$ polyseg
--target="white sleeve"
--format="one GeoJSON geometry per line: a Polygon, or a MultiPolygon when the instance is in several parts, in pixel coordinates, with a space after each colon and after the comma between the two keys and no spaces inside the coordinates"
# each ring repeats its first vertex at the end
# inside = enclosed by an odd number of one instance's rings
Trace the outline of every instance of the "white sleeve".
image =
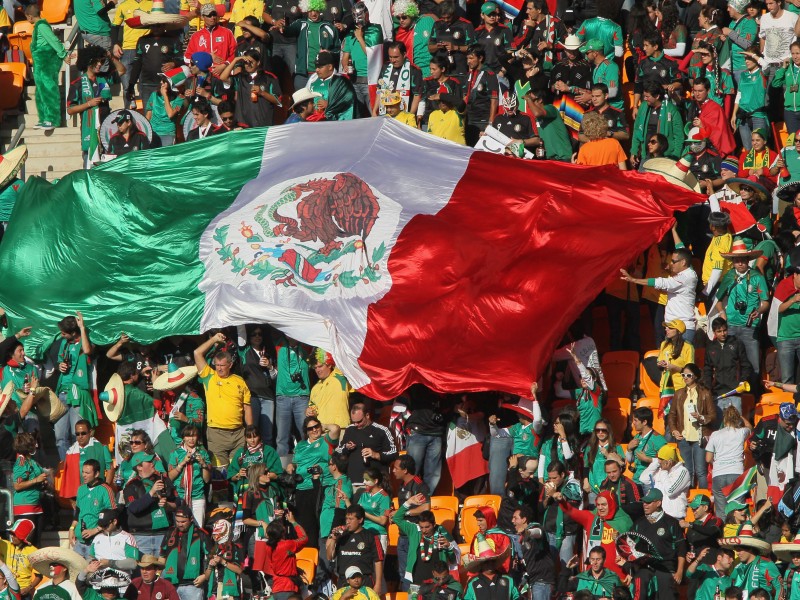
{"type": "Polygon", "coordinates": [[[541,459],[541,454],[540,456],[540,460],[538,461],[537,470],[537,474],[539,479],[544,479],[545,475],[545,461],[541,459]]]}
{"type": "Polygon", "coordinates": [[[554,385],[554,391],[557,398],[568,399],[572,397],[569,391],[565,390],[562,385],[562,382],[557,380],[554,385]]]}
{"type": "Polygon", "coordinates": [[[574,454],[572,449],[570,446],[568,441],[562,441],[561,444],[562,452],[564,456],[565,460],[570,460],[574,454]]]}
{"type": "Polygon", "coordinates": [[[671,57],[680,58],[684,56],[686,52],[686,43],[685,42],[681,43],[676,43],[676,47],[673,49],[664,49],[663,51],[666,55],[671,57]]]}
{"type": "Polygon", "coordinates": [[[704,290],[707,296],[709,295],[711,290],[715,287],[719,280],[721,276],[721,269],[712,269],[711,275],[709,276],[709,280],[704,290]]]}
{"type": "Polygon", "coordinates": [[[0,563],[0,569],[5,577],[8,585],[11,590],[15,592],[19,592],[20,588],[15,576],[9,567],[4,563],[0,563]]]}
{"type": "Polygon", "coordinates": [[[640,483],[649,484],[651,479],[659,469],[659,461],[654,459],[643,472],[640,476],[639,481],[640,483]]]}
{"type": "Polygon", "coordinates": [[[533,417],[532,428],[536,434],[541,434],[544,427],[545,423],[543,418],[541,409],[540,405],[538,401],[534,399],[532,406],[533,417]]]}

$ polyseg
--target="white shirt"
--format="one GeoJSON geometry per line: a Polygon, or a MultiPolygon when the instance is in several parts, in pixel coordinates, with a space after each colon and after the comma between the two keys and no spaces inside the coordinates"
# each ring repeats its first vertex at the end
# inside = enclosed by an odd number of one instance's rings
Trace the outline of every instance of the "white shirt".
{"type": "Polygon", "coordinates": [[[126,545],[137,549],[137,543],[133,535],[122,530],[118,530],[111,535],[103,533],[97,535],[92,542],[92,547],[94,555],[97,559],[102,559],[118,561],[128,558],[125,552],[126,545]]]}
{"type": "Polygon", "coordinates": [[[688,331],[696,329],[695,316],[695,304],[698,276],[692,268],[688,268],[674,276],[655,278],[653,287],[667,293],[667,303],[665,307],[665,323],[678,318],[683,321],[688,331]]]}
{"type": "Polygon", "coordinates": [[[650,483],[652,478],[653,487],[661,491],[663,495],[662,507],[665,513],[679,520],[685,519],[688,505],[688,491],[691,487],[692,479],[684,464],[680,462],[675,464],[670,471],[662,470],[658,459],[654,459],[640,477],[640,483],[650,483]]]}
{"type": "Polygon", "coordinates": [[[795,39],[794,28],[799,16],[785,9],[777,20],[768,12],[761,17],[760,23],[759,38],[764,39],[764,61],[768,64],[776,64],[791,58],[790,45],[795,39]]]}
{"type": "Polygon", "coordinates": [[[744,443],[752,431],[747,427],[737,428],[726,427],[712,433],[707,444],[706,451],[714,454],[713,465],[713,477],[725,475],[741,475],[744,471],[744,443]]]}
{"type": "MultiPolygon", "coordinates": [[[[76,585],[70,580],[68,579],[58,585],[60,587],[69,593],[71,600],[83,600],[77,589],[76,585]]],[[[41,590],[53,585],[52,581],[49,581],[45,584],[41,585],[38,589],[41,590]]]]}

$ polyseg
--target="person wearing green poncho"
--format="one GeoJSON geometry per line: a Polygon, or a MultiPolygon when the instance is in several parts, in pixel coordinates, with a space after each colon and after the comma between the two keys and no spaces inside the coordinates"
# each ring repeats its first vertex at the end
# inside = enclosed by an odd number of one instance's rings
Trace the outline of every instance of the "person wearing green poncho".
{"type": "MultiPolygon", "coordinates": [[[[593,597],[606,597],[610,598],[613,596],[614,588],[622,583],[618,575],[609,568],[606,568],[606,565],[610,566],[616,563],[607,560],[606,550],[600,546],[596,546],[589,551],[588,560],[590,566],[589,570],[581,572],[574,578],[577,580],[577,591],[587,590],[591,593],[593,597]]],[[[577,558],[571,565],[567,565],[573,567],[577,566],[577,558]]]]}
{"type": "Polygon", "coordinates": [[[233,482],[235,498],[240,498],[248,486],[247,470],[256,463],[264,464],[266,472],[271,481],[275,481],[283,471],[280,459],[276,451],[271,447],[263,444],[258,425],[250,425],[245,428],[245,446],[235,451],[228,466],[227,473],[228,479],[233,482]]]}
{"type": "Polygon", "coordinates": [[[183,504],[175,510],[175,526],[167,532],[161,545],[160,555],[165,558],[165,566],[161,576],[174,585],[183,600],[202,600],[204,585],[211,577],[209,570],[209,558],[213,555],[214,543],[208,534],[193,522],[192,510],[183,504]]]}
{"type": "Polygon", "coordinates": [[[91,387],[93,367],[91,357],[93,349],[81,313],[77,311],[75,316],[67,316],[57,323],[62,336],[57,351],[57,368],[60,373],[55,391],[61,401],[68,406],[68,410],[53,426],[60,460],[64,461],[69,447],[75,442],[74,429],[80,419],[87,419],[93,427],[97,425],[98,419],[91,393],[91,387]]]}
{"type": "Polygon", "coordinates": [[[40,16],[40,8],[36,2],[25,7],[25,19],[33,25],[33,30],[30,48],[33,61],[33,73],[34,79],[37,83],[35,97],[35,101],[39,118],[35,128],[50,131],[56,126],[61,126],[60,97],[58,79],[62,62],[67,60],[68,53],[64,45],[55,35],[49,23],[40,16]]]}
{"type": "Polygon", "coordinates": [[[321,98],[315,101],[316,108],[324,113],[326,120],[332,121],[351,120],[357,117],[356,112],[356,106],[357,102],[355,90],[349,80],[335,72],[336,59],[335,55],[329,52],[320,52],[317,56],[315,62],[315,74],[311,76],[306,87],[312,91],[321,94],[321,98]]]}

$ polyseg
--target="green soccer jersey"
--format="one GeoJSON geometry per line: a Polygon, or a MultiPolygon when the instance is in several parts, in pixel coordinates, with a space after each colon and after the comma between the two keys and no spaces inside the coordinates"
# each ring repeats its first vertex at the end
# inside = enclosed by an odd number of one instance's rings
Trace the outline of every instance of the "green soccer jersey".
{"type": "Polygon", "coordinates": [[[623,51],[623,36],[621,26],[612,20],[601,17],[596,17],[585,20],[576,35],[584,42],[589,40],[596,39],[602,41],[604,45],[604,54],[607,59],[614,60],[617,53],[621,58],[623,51]]]}
{"type": "MultiPolygon", "coordinates": [[[[383,516],[386,511],[391,507],[391,499],[384,490],[380,489],[371,494],[365,491],[359,494],[358,499],[358,504],[363,507],[366,513],[378,517],[383,516]]],[[[364,521],[363,527],[374,531],[379,535],[386,535],[387,531],[386,527],[380,525],[367,518],[364,521]]]]}
{"type": "Polygon", "coordinates": [[[723,594],[727,588],[731,586],[731,577],[727,575],[717,572],[713,567],[705,564],[700,564],[694,572],[687,570],[687,575],[689,579],[693,579],[698,582],[695,600],[714,600],[718,591],[723,594]]]}
{"type": "Polygon", "coordinates": [[[344,510],[345,506],[344,502],[338,498],[338,491],[342,491],[349,500],[353,495],[353,488],[351,480],[345,475],[341,475],[338,479],[334,480],[331,485],[324,488],[322,505],[320,517],[320,537],[327,537],[330,533],[336,510],[340,509],[344,510]]]}
{"type": "Polygon", "coordinates": [[[609,88],[609,98],[608,103],[613,107],[622,110],[624,106],[623,100],[621,94],[621,86],[619,66],[612,60],[606,60],[595,67],[593,74],[593,83],[603,83],[609,88]]]}
{"type": "Polygon", "coordinates": [[[79,487],[77,493],[75,519],[77,522],[75,531],[75,535],[78,540],[83,540],[82,535],[83,531],[96,528],[98,525],[98,516],[101,511],[107,509],[116,508],[116,503],[113,490],[99,478],[94,484],[84,484],[79,487]]]}
{"type": "MultiPolygon", "coordinates": [[[[739,275],[735,269],[731,269],[723,277],[716,295],[716,300],[723,300],[727,295],[727,301],[725,307],[726,316],[729,325],[746,326],[752,312],[759,308],[760,302],[769,300],[769,289],[763,275],[755,269],[750,269],[743,275],[739,275]]],[[[760,315],[753,320],[750,326],[756,328],[760,322],[760,315]]]]}
{"type": "MultiPolygon", "coordinates": [[[[199,462],[196,460],[186,465],[183,469],[179,469],[179,474],[173,481],[178,494],[181,499],[186,500],[202,499],[205,495],[205,482],[202,475],[203,470],[199,462]],[[186,495],[190,495],[189,499],[186,495]]],[[[168,471],[177,468],[187,455],[187,450],[181,446],[176,449],[171,455],[168,462],[168,471]]],[[[211,459],[209,454],[206,449],[202,447],[198,447],[196,451],[199,456],[202,457],[206,464],[211,464],[211,459]]]]}
{"type": "MultiPolygon", "coordinates": [[[[356,76],[359,77],[368,77],[368,59],[367,54],[355,34],[352,32],[345,39],[342,47],[344,53],[349,53],[354,67],[356,76]]],[[[383,43],[383,36],[381,27],[376,24],[369,24],[363,30],[363,35],[365,44],[368,50],[371,49],[381,47],[383,43]]]]}
{"type": "Polygon", "coordinates": [[[736,21],[731,21],[729,28],[732,29],[740,43],[731,43],[731,68],[734,72],[746,69],[744,53],[749,50],[750,46],[757,41],[758,29],[758,24],[755,20],[748,17],[743,17],[736,21]]]}

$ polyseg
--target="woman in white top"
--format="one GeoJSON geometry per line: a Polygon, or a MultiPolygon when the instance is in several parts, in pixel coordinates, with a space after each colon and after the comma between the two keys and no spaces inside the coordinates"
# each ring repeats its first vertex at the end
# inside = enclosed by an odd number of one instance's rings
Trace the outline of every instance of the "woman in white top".
{"type": "Polygon", "coordinates": [[[722,428],[712,433],[706,447],[706,461],[713,464],[712,490],[714,497],[715,514],[720,518],[724,519],[727,500],[722,488],[731,484],[744,472],[744,445],[751,432],[752,426],[740,413],[735,406],[729,406],[723,411],[722,428]]]}

